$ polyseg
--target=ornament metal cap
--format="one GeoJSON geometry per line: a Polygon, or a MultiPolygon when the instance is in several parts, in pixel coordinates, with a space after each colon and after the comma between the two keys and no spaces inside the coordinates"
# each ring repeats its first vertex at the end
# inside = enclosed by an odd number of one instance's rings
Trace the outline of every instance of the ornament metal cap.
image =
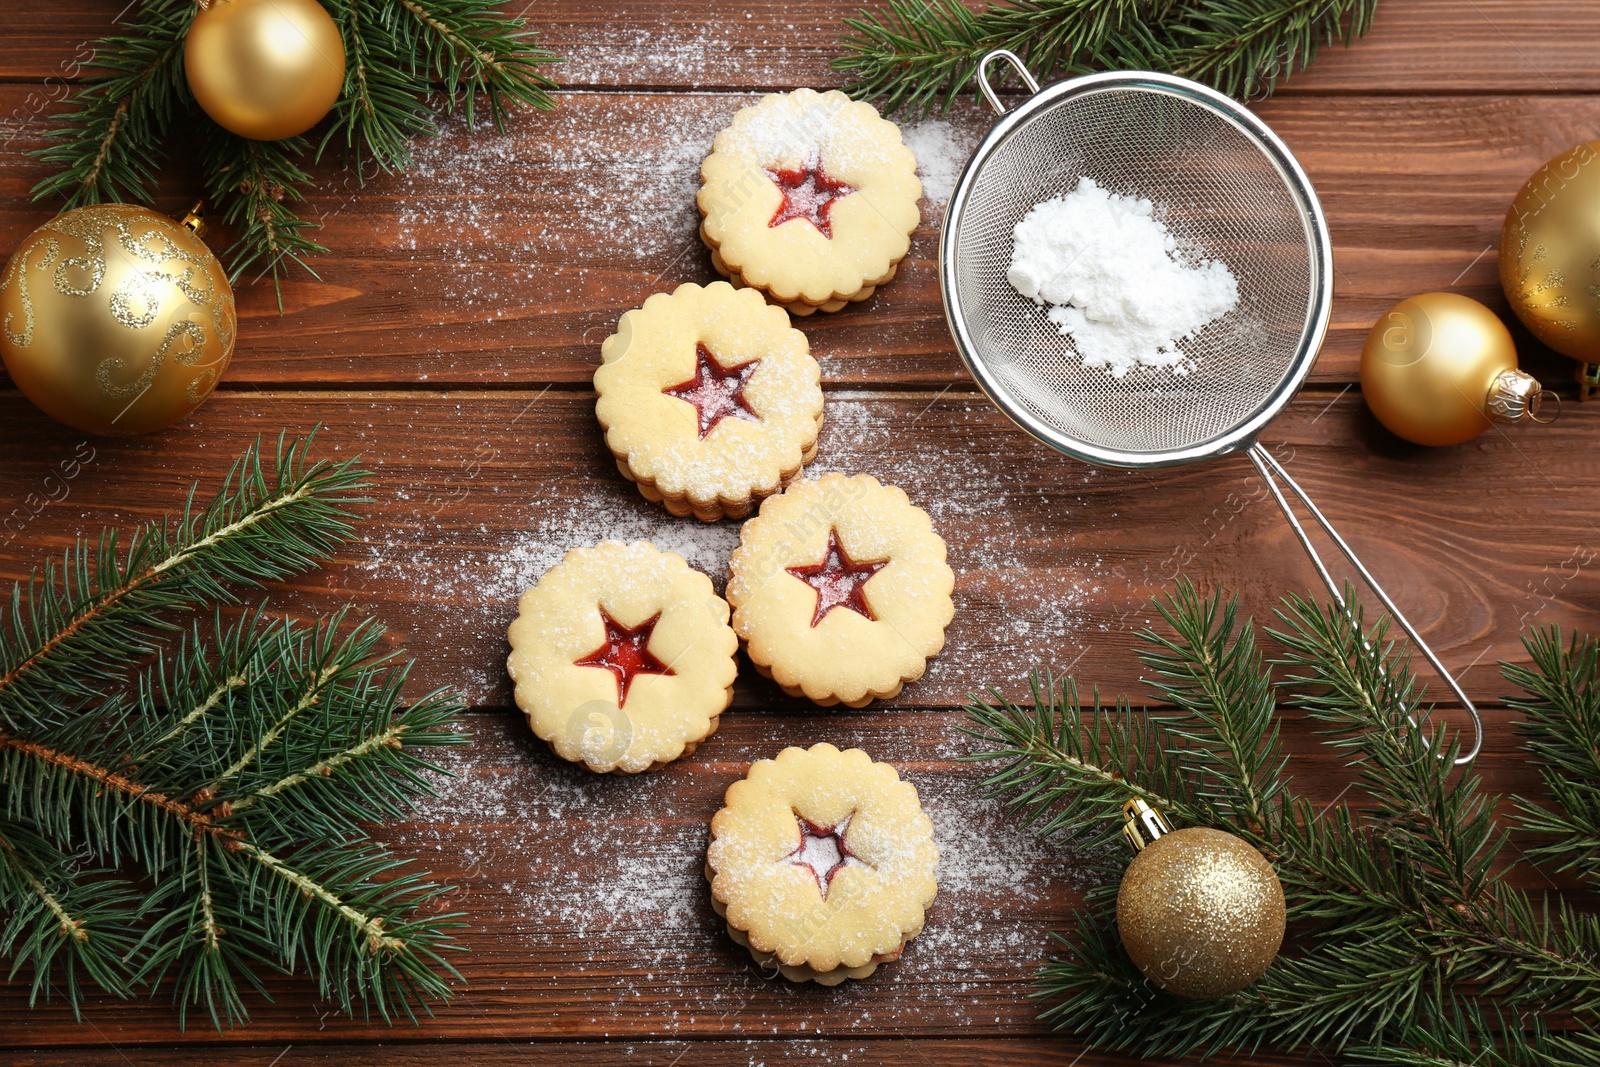
{"type": "Polygon", "coordinates": [[[1123,804],[1122,809],[1126,821],[1122,829],[1124,838],[1135,853],[1140,852],[1156,839],[1173,832],[1173,828],[1161,812],[1140,798],[1133,798],[1123,804]]]}
{"type": "Polygon", "coordinates": [[[203,202],[197,200],[178,221],[178,225],[187,229],[198,238],[203,238],[207,229],[207,225],[204,218],[203,202]]]}
{"type": "Polygon", "coordinates": [[[1485,404],[1485,410],[1493,421],[1511,423],[1532,422],[1543,425],[1554,421],[1560,411],[1558,394],[1546,392],[1536,378],[1519,370],[1506,370],[1496,376],[1490,388],[1485,404]],[[1543,418],[1542,408],[1547,397],[1555,397],[1557,404],[1556,414],[1543,418]]]}

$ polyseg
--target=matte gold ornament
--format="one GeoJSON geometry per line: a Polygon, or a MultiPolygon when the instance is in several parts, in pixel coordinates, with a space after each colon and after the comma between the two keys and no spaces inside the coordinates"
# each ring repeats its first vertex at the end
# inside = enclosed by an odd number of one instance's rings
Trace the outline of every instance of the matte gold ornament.
{"type": "Polygon", "coordinates": [[[0,355],[18,388],[46,413],[73,427],[95,434],[127,435],[159,430],[184,418],[210,394],[232,356],[237,326],[234,296],[222,266],[200,238],[198,207],[180,223],[136,205],[108,204],[72,209],[25,237],[0,278],[0,355]]]}
{"type": "Polygon", "coordinates": [[[1173,831],[1162,815],[1140,799],[1124,804],[1124,835],[1137,853],[1123,876],[1117,900],[1117,927],[1128,955],[1148,979],[1169,993],[1192,1000],[1221,996],[1243,989],[1261,976],[1276,957],[1286,929],[1284,892],[1272,867],[1254,847],[1232,834],[1200,826],[1173,831]]]}
{"type": "Polygon", "coordinates": [[[1500,270],[1502,286],[1514,312],[1538,339],[1568,357],[1587,363],[1600,363],[1600,141],[1581,144],[1551,159],[1532,176],[1515,197],[1505,219],[1500,242],[1500,270]]]}
{"type": "Polygon", "coordinates": [[[337,102],[343,88],[346,65],[344,46],[337,24],[317,0],[213,0],[202,2],[202,9],[194,16],[185,42],[184,59],[188,84],[201,108],[222,127],[241,136],[259,140],[277,140],[304,133],[322,119],[337,102]]]}
{"type": "Polygon", "coordinates": [[[1494,423],[1547,422],[1541,412],[1547,395],[1535,378],[1519,370],[1514,340],[1502,321],[1486,306],[1461,294],[1434,292],[1407,298],[1385,313],[1371,329],[1363,350],[1360,372],[1363,392],[1371,411],[1394,433],[1417,444],[1438,446],[1458,444],[1480,435],[1494,423]]]}

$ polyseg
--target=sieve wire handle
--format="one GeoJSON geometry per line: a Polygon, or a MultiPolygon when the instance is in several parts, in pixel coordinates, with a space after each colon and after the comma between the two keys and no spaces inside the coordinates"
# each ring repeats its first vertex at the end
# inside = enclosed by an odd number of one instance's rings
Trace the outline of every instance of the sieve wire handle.
{"type": "Polygon", "coordinates": [[[1349,611],[1343,596],[1280,487],[1279,480],[1290,489],[1357,572],[1361,578],[1376,594],[1385,608],[1452,691],[1471,716],[1474,728],[1474,740],[1470,750],[1455,760],[1455,766],[1471,762],[1482,749],[1483,727],[1480,714],[1462,686],[1407,619],[1360,559],[1327,519],[1305,491],[1288,473],[1285,468],[1258,443],[1249,447],[1248,454],[1284,514],[1339,608],[1349,611]]]}
{"type": "Polygon", "coordinates": [[[1006,60],[1019,75],[1032,93],[1037,93],[1040,87],[1037,81],[1031,74],[1021,58],[1011,51],[1004,49],[996,49],[985,54],[980,61],[977,70],[977,80],[983,96],[997,113],[1004,114],[1007,109],[990,83],[988,77],[988,68],[990,63],[997,58],[1006,60]]]}

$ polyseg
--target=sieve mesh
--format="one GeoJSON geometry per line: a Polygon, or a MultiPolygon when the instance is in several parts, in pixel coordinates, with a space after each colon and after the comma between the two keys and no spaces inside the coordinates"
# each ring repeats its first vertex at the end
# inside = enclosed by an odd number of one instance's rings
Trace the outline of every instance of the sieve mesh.
{"type": "Polygon", "coordinates": [[[946,283],[959,297],[967,360],[982,363],[1017,405],[1061,435],[1103,451],[1126,453],[1130,462],[1202,447],[1242,425],[1274,401],[1303,361],[1314,357],[1305,344],[1319,309],[1312,212],[1257,136],[1239,127],[1209,102],[1150,86],[1115,85],[1072,94],[1030,116],[971,163],[970,190],[951,224],[946,283]],[[1085,370],[1071,344],[1038,307],[1007,282],[1014,226],[1036,203],[1070,192],[1085,175],[1113,193],[1150,198],[1187,259],[1221,258],[1238,279],[1240,299],[1234,311],[1204,327],[1180,346],[1193,360],[1186,376],[1155,368],[1135,368],[1118,380],[1102,369],[1085,370]]]}

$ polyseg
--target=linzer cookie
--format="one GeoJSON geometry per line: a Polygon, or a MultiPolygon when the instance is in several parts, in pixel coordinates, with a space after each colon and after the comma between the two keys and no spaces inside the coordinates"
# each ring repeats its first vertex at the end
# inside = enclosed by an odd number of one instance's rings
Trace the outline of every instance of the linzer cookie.
{"type": "Polygon", "coordinates": [[[718,282],[706,287],[686,283],[670,294],[656,294],[622,317],[615,332],[602,345],[602,365],[595,374],[597,416],[621,472],[637,484],[644,497],[664,504],[671,513],[708,521],[751,514],[759,500],[780,490],[814,457],[824,410],[818,363],[810,356],[806,336],[792,327],[783,309],[767,304],[758,294],[718,282]]]}
{"type": "Polygon", "coordinates": [[[765,967],[775,966],[787,979],[835,986],[848,978],[867,978],[880,964],[899,959],[907,941],[923,930],[925,912],[935,898],[937,854],[931,821],[922,810],[914,786],[900,779],[892,765],[872,761],[865,752],[819,744],[809,749],[787,747],[775,759],[759,761],[725,793],[725,806],[713,817],[706,869],[716,911],[725,919],[730,935],[765,967]]]}
{"type": "Polygon", "coordinates": [[[782,495],[769,498],[741,531],[740,544],[731,556],[727,598],[733,608],[733,625],[755,666],[793,696],[804,696],[821,705],[844,704],[855,707],[898,694],[904,683],[922,677],[928,659],[943,649],[945,628],[953,618],[953,573],[946,563],[946,548],[925,512],[911,504],[904,492],[868,476],[831,473],[814,480],[795,481],[782,495]]]}
{"type": "Polygon", "coordinates": [[[593,771],[633,773],[650,770],[687,754],[717,729],[719,715],[731,702],[737,640],[728,623],[729,607],[714,591],[709,578],[672,553],[662,552],[646,541],[630,544],[608,541],[591,548],[575,548],[520,599],[518,618],[510,625],[508,670],[515,683],[515,698],[535,733],[562,758],[583,763],[593,771]]]}
{"type": "Polygon", "coordinates": [[[894,124],[881,118],[870,104],[852,101],[842,92],[800,89],[788,94],[773,94],[740,111],[714,141],[713,150],[701,167],[702,187],[698,195],[702,239],[712,251],[712,264],[736,286],[752,286],[798,315],[837,310],[852,301],[864,300],[893,277],[919,219],[920,186],[914,157],[894,124]]]}

